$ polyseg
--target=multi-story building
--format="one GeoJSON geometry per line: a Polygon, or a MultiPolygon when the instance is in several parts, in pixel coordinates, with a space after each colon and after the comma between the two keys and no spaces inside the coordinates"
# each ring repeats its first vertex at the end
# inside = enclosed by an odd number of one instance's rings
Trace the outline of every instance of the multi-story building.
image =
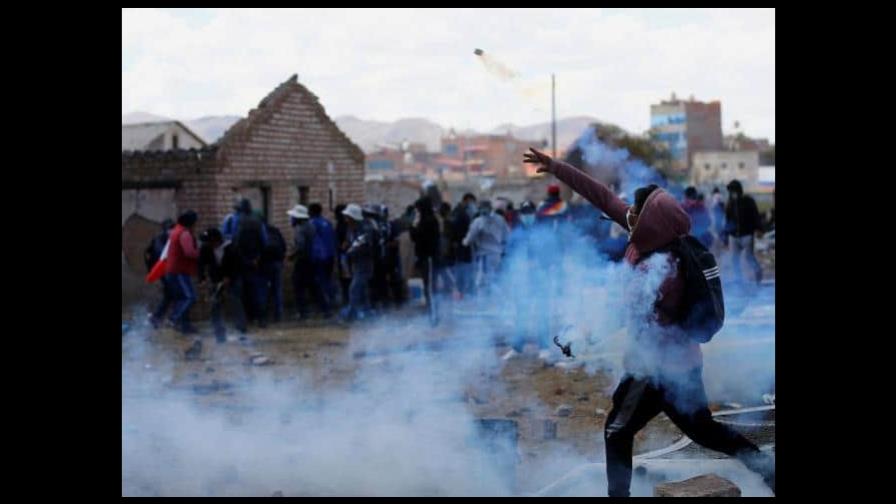
{"type": "Polygon", "coordinates": [[[719,101],[705,102],[696,101],[693,97],[686,101],[677,99],[673,92],[670,100],[664,101],[657,105],[651,105],[651,136],[654,140],[665,144],[673,156],[672,168],[683,173],[693,164],[693,155],[700,151],[720,151],[724,148],[721,123],[721,105],[719,101]]]}
{"type": "Polygon", "coordinates": [[[510,135],[481,135],[467,136],[457,135],[452,129],[447,136],[442,138],[442,153],[433,160],[435,172],[444,177],[456,178],[459,174],[468,177],[520,178],[527,176],[527,169],[523,162],[523,155],[533,144],[541,147],[541,143],[518,139],[510,135]]]}

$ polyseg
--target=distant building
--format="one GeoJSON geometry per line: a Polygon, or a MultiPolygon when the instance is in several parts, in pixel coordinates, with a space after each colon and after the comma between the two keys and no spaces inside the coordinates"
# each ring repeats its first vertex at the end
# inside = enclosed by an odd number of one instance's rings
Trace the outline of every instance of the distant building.
{"type": "Polygon", "coordinates": [[[692,165],[694,153],[702,151],[720,151],[724,149],[721,122],[721,105],[719,101],[705,102],[695,101],[693,97],[686,101],[677,99],[673,92],[671,99],[650,107],[651,119],[651,138],[667,146],[673,158],[672,168],[683,173],[692,165]]]}
{"type": "Polygon", "coordinates": [[[523,162],[523,154],[532,146],[543,147],[540,142],[536,142],[514,138],[511,134],[499,135],[484,135],[462,136],[452,130],[441,140],[442,150],[439,156],[432,160],[433,169],[443,177],[454,179],[466,177],[522,178],[527,176],[527,168],[523,162]]]}
{"type": "Polygon", "coordinates": [[[182,123],[178,121],[164,121],[122,125],[122,151],[164,151],[176,149],[200,149],[207,146],[206,142],[198,135],[190,130],[182,123]]]}
{"type": "Polygon", "coordinates": [[[762,138],[750,138],[742,135],[726,135],[724,138],[724,149],[739,151],[742,150],[753,150],[764,151],[769,149],[770,145],[768,139],[762,138]]]}
{"type": "Polygon", "coordinates": [[[425,176],[431,162],[439,154],[427,152],[425,143],[415,143],[403,142],[400,147],[385,146],[366,155],[366,180],[416,180],[425,176]]]}
{"type": "Polygon", "coordinates": [[[690,181],[694,186],[712,186],[723,187],[733,179],[741,180],[745,190],[749,191],[757,187],[759,183],[759,151],[751,150],[749,151],[704,151],[694,153],[690,181]]]}

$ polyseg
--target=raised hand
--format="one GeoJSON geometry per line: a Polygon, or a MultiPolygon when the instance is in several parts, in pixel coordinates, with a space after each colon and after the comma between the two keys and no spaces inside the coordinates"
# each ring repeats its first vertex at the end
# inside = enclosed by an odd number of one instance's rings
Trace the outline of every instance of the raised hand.
{"type": "Polygon", "coordinates": [[[539,165],[537,168],[536,173],[551,172],[550,168],[551,166],[552,158],[546,154],[537,150],[534,148],[530,147],[530,152],[524,153],[524,162],[539,165]]]}

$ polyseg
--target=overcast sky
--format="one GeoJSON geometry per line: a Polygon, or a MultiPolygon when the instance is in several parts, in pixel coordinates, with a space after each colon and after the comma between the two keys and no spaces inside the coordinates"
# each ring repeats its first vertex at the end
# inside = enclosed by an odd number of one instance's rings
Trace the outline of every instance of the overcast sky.
{"type": "Polygon", "coordinates": [[[730,133],[736,119],[749,136],[775,138],[775,9],[718,10],[664,9],[209,9],[124,9],[122,17],[122,113],[142,111],[180,119],[191,119],[207,115],[244,115],[278,84],[294,74],[319,97],[330,116],[353,115],[364,119],[389,121],[405,117],[426,117],[444,126],[488,130],[507,122],[523,125],[550,120],[550,73],[557,74],[557,116],[591,115],[639,133],[649,128],[649,106],[675,92],[680,97],[722,101],[723,131],[730,133]],[[489,71],[472,52],[478,47],[520,75],[506,81],[489,71]]]}

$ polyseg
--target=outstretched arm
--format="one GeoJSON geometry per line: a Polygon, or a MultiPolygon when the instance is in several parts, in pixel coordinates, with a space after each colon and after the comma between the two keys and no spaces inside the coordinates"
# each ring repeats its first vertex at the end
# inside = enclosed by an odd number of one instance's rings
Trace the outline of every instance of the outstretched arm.
{"type": "Polygon", "coordinates": [[[569,186],[616,222],[620,224],[624,229],[628,229],[628,224],[626,220],[626,212],[630,206],[615,195],[609,187],[580,170],[564,162],[555,160],[549,156],[533,148],[530,148],[531,153],[524,154],[524,162],[538,164],[537,173],[547,172],[554,175],[569,186]]]}

